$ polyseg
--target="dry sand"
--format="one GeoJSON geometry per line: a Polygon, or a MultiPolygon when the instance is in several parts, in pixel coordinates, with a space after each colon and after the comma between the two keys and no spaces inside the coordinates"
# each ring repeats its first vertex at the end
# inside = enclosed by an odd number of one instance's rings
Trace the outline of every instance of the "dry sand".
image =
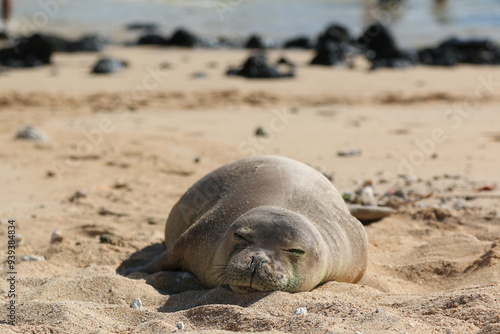
{"type": "MultiPolygon", "coordinates": [[[[244,51],[218,50],[171,50],[152,48],[112,48],[107,53],[131,61],[131,67],[110,77],[90,76],[89,68],[98,56],[90,54],[57,55],[52,67],[0,72],[0,243],[3,264],[6,260],[8,219],[15,219],[22,239],[17,248],[16,306],[17,326],[0,324],[0,333],[226,333],[231,332],[312,333],[500,333],[500,193],[496,187],[500,180],[500,73],[495,67],[422,68],[368,72],[362,60],[354,70],[305,66],[312,53],[304,51],[286,52],[286,56],[298,64],[298,78],[280,81],[250,80],[224,77],[227,66],[240,64],[248,54],[244,51]],[[133,280],[115,273],[129,258],[161,252],[164,222],[173,204],[189,186],[206,173],[225,163],[252,154],[279,154],[303,161],[331,176],[340,192],[357,190],[365,180],[372,180],[377,199],[398,208],[397,214],[365,227],[369,237],[369,267],[361,284],[328,283],[310,292],[292,294],[281,292],[238,295],[223,288],[168,294],[157,284],[169,276],[133,280]],[[24,124],[33,124],[50,138],[46,143],[14,139],[17,129],[24,124]],[[54,230],[60,230],[64,241],[54,244],[48,243],[54,230]],[[260,125],[269,131],[269,137],[255,137],[254,132],[260,125]],[[339,157],[338,151],[361,150],[359,156],[339,157]],[[44,256],[44,261],[19,261],[25,255],[44,256]],[[140,310],[129,306],[136,297],[145,304],[140,310]],[[193,72],[206,72],[207,78],[193,78],[193,72]],[[295,314],[299,308],[305,308],[305,314],[295,314]]],[[[1,276],[2,319],[6,319],[9,286],[5,265],[1,276]]],[[[270,59],[275,60],[282,52],[272,52],[270,59]]]]}

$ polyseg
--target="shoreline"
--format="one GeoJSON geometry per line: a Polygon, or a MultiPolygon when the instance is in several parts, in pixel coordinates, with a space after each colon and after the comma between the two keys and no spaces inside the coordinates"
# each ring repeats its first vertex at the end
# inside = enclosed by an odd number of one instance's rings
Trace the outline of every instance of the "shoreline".
{"type": "MultiPolygon", "coordinates": [[[[290,38],[296,35],[306,35],[313,38],[329,24],[335,22],[346,25],[357,34],[368,21],[370,16],[377,16],[377,10],[365,8],[361,1],[319,1],[304,5],[301,1],[283,1],[270,4],[263,1],[252,2],[232,1],[195,2],[182,2],[180,6],[154,1],[88,1],[84,3],[71,3],[60,1],[55,8],[33,5],[29,0],[24,0],[18,5],[14,19],[20,21],[18,25],[31,25],[25,22],[39,22],[34,30],[43,30],[55,32],[68,25],[68,22],[75,22],[79,29],[71,34],[75,36],[83,33],[100,32],[122,39],[128,35],[123,26],[132,22],[145,21],[158,24],[161,30],[165,32],[184,25],[196,33],[204,32],[213,37],[220,35],[247,36],[252,33],[264,34],[273,31],[268,37],[290,38]],[[102,12],[96,17],[95,9],[98,5],[102,12]],[[287,11],[279,10],[283,5],[287,5],[287,11]],[[197,4],[207,8],[196,8],[197,4]],[[188,8],[191,3],[195,8],[188,8]],[[110,17],[110,13],[117,14],[110,17]]],[[[397,38],[405,42],[404,48],[439,42],[433,38],[440,31],[440,40],[464,31],[467,38],[479,35],[494,37],[498,25],[495,20],[495,4],[491,1],[479,3],[466,2],[440,7],[433,6],[429,3],[413,3],[402,11],[396,8],[395,12],[385,11],[384,17],[397,31],[397,38]],[[412,33],[418,30],[419,34],[412,33]]]]}

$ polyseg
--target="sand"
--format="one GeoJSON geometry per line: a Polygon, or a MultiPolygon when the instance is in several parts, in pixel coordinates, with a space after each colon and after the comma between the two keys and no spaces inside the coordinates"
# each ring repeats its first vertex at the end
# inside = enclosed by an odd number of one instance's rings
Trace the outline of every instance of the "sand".
{"type": "MultiPolygon", "coordinates": [[[[20,241],[16,248],[16,326],[0,324],[0,333],[230,333],[500,333],[500,219],[499,204],[500,130],[500,76],[497,68],[466,66],[451,69],[415,67],[403,70],[369,71],[361,59],[355,69],[306,66],[312,55],[309,51],[287,51],[285,56],[299,65],[297,79],[272,81],[225,77],[226,67],[239,65],[248,54],[240,50],[189,50],[113,47],[106,53],[130,61],[131,67],[112,76],[91,76],[88,71],[98,55],[88,54],[56,55],[53,67],[0,72],[0,244],[5,264],[9,219],[15,219],[20,241]],[[178,286],[166,275],[139,279],[125,278],[116,269],[161,252],[164,223],[171,207],[188,187],[201,177],[224,163],[253,154],[279,154],[305,162],[330,176],[340,192],[355,192],[363,182],[371,179],[377,200],[397,208],[396,214],[366,226],[369,239],[369,267],[360,285],[329,282],[309,292],[291,294],[280,292],[239,295],[222,288],[172,293],[178,286]],[[28,123],[47,134],[48,142],[14,140],[17,129],[28,123]],[[60,230],[62,242],[50,244],[53,230],[60,230]],[[338,152],[359,149],[359,156],[341,157],[338,152]],[[269,137],[255,137],[257,127],[266,127],[269,137]],[[44,256],[42,261],[20,261],[26,255],[44,256]],[[129,307],[136,297],[143,301],[140,310],[129,307]],[[206,78],[196,78],[195,72],[205,72],[206,78]]],[[[4,265],[1,277],[2,320],[7,320],[8,268],[4,265]]],[[[270,61],[282,56],[281,50],[270,53],[270,61]]]]}

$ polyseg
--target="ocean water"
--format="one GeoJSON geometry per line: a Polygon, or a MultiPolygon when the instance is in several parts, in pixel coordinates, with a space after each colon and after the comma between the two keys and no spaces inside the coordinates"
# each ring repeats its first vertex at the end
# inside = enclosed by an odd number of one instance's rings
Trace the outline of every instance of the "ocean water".
{"type": "Polygon", "coordinates": [[[158,23],[163,31],[169,32],[178,27],[185,27],[200,35],[217,36],[242,37],[254,33],[277,39],[283,39],[299,35],[315,36],[330,23],[341,23],[348,27],[354,36],[359,34],[367,23],[377,17],[390,26],[400,45],[407,47],[414,47],[435,43],[450,36],[473,37],[488,37],[500,42],[500,0],[446,0],[444,5],[439,6],[432,0],[407,0],[387,8],[378,8],[369,0],[191,0],[14,0],[14,8],[12,30],[20,33],[35,29],[54,32],[70,36],[93,32],[100,32],[108,35],[116,41],[126,40],[131,34],[125,31],[124,25],[133,22],[151,22],[158,23]]]}

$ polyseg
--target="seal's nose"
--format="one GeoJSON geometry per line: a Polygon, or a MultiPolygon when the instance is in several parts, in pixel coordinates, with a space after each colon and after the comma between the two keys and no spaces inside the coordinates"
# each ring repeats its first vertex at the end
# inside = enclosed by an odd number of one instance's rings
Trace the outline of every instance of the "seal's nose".
{"type": "Polygon", "coordinates": [[[269,262],[269,260],[267,256],[265,254],[261,253],[254,254],[256,255],[251,256],[251,262],[250,266],[253,268],[261,268],[264,264],[269,262]]]}

